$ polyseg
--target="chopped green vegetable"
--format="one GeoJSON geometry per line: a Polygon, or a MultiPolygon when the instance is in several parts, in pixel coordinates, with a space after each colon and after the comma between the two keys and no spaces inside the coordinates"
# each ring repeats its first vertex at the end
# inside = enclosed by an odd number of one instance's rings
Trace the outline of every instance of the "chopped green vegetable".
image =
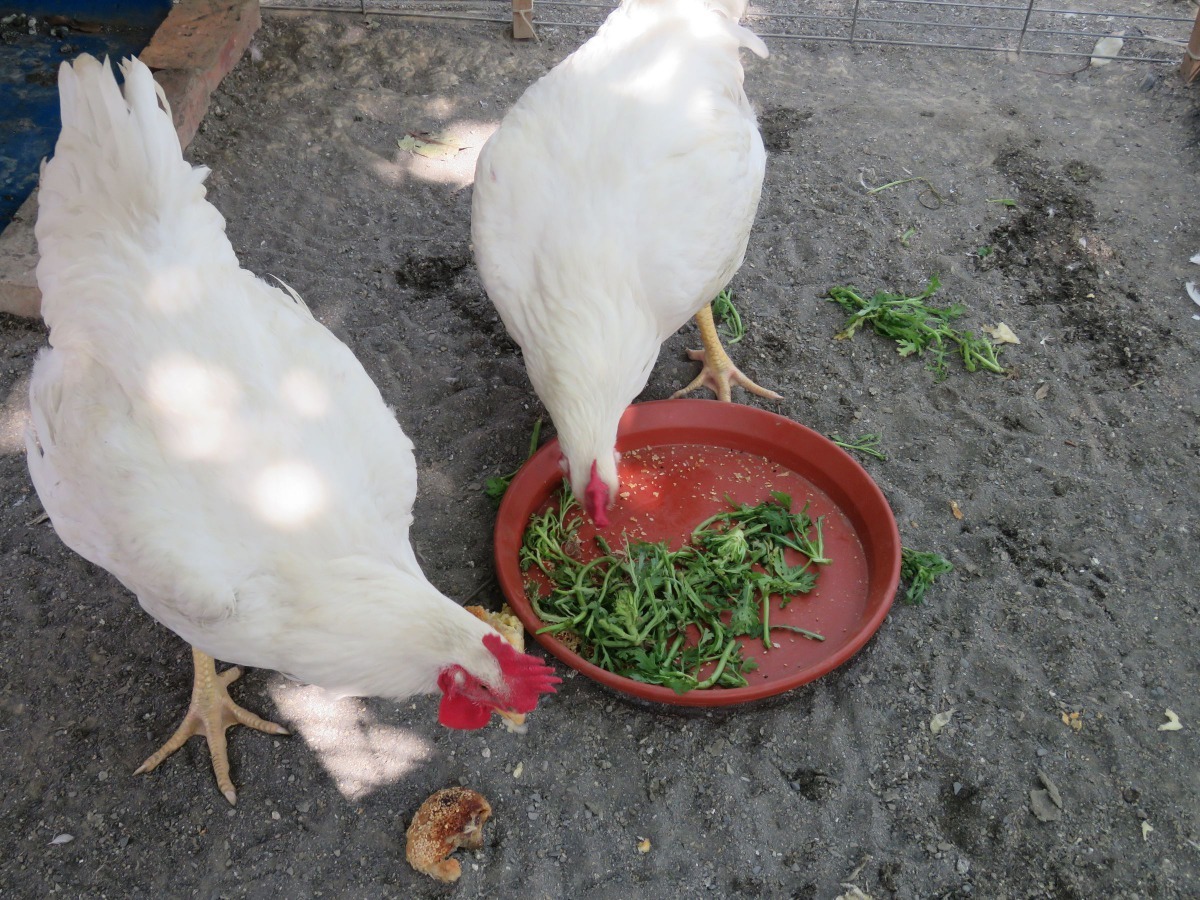
{"type": "Polygon", "coordinates": [[[860,183],[866,190],[867,195],[872,196],[890,189],[912,183],[924,184],[925,190],[918,197],[918,202],[927,209],[940,209],[943,199],[929,179],[921,176],[917,176],[894,180],[875,187],[868,187],[860,172],[860,183]],[[926,192],[933,198],[932,203],[927,203],[923,197],[926,192]]]}
{"type": "Polygon", "coordinates": [[[939,576],[953,570],[953,564],[935,552],[921,552],[902,547],[901,556],[901,579],[909,584],[904,598],[906,603],[914,605],[922,603],[927,590],[939,576]]]}
{"type": "Polygon", "coordinates": [[[881,441],[881,435],[874,433],[867,433],[856,439],[846,440],[835,434],[830,435],[830,439],[839,446],[845,449],[865,454],[881,460],[886,460],[887,456],[879,449],[881,441]]]}
{"type": "Polygon", "coordinates": [[[772,629],[786,630],[801,634],[811,639],[818,641],[824,641],[825,637],[817,633],[795,626],[781,624],[772,626],[772,629]]]}
{"type": "MultiPolygon", "coordinates": [[[[485,493],[498,506],[512,480],[520,469],[520,468],[506,475],[489,477],[485,482],[485,493]]],[[[540,435],[542,420],[539,416],[534,425],[531,437],[526,462],[536,451],[540,435]]]]}
{"type": "Polygon", "coordinates": [[[758,506],[735,505],[697,525],[688,544],[673,552],[666,543],[630,542],[624,549],[613,550],[600,534],[594,538],[601,555],[584,563],[579,557],[578,529],[581,521],[575,500],[564,485],[563,496],[544,513],[531,518],[519,557],[524,571],[539,570],[552,585],[548,593],[530,578],[525,584],[532,608],[546,625],[539,632],[578,636],[581,655],[592,663],[627,678],[669,687],[680,693],[695,689],[746,686],[745,674],[758,667],[754,660],[743,656],[738,636],[760,636],[765,650],[771,650],[771,629],[791,630],[816,641],[823,636],[794,626],[770,625],[771,597],[779,595],[781,610],[798,594],[812,591],[817,576],[813,566],[826,564],[821,519],[812,520],[806,509],[791,513],[791,496],[777,492],[758,506]],[[807,558],[799,565],[789,565],[784,550],[793,548],[807,558]],[[701,681],[699,671],[711,663],[713,671],[701,681]]]}
{"type": "Polygon", "coordinates": [[[940,287],[940,280],[934,275],[925,289],[919,294],[912,297],[880,291],[866,300],[851,287],[832,287],[828,297],[852,315],[836,338],[848,339],[863,325],[869,323],[876,332],[897,342],[900,355],[929,355],[929,368],[940,382],[948,375],[947,357],[957,352],[968,371],[973,372],[980,368],[999,374],[1004,372],[998,361],[999,348],[985,338],[976,337],[973,332],[957,330],[952,324],[966,311],[960,303],[941,308],[925,303],[940,287]]]}
{"type": "Polygon", "coordinates": [[[730,291],[724,290],[712,301],[711,306],[714,317],[720,322],[719,332],[729,344],[735,344],[741,341],[747,333],[739,312],[732,301],[732,295],[730,291]]]}

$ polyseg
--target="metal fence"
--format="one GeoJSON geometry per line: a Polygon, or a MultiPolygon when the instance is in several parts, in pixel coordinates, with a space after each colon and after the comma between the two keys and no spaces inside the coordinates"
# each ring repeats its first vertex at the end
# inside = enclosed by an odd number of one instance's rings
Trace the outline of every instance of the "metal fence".
{"type": "MultiPolygon", "coordinates": [[[[1066,6],[1059,3],[1018,0],[1011,2],[959,2],[955,0],[817,0],[813,2],[766,0],[751,5],[744,21],[764,39],[847,43],[851,44],[1098,58],[1126,62],[1178,63],[1182,57],[1194,16],[1193,7],[1165,0],[1144,3],[1128,2],[1126,10],[1066,6]]],[[[303,0],[262,0],[262,9],[441,18],[508,24],[514,20],[520,0],[334,0],[314,3],[303,0]]],[[[617,4],[584,0],[533,0],[532,25],[540,27],[596,28],[617,4]]]]}

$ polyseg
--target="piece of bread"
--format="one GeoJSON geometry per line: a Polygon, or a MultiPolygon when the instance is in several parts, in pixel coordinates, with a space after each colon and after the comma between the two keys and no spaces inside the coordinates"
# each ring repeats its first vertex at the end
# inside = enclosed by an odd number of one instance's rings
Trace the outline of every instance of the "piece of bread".
{"type": "MultiPolygon", "coordinates": [[[[504,604],[499,612],[493,613],[480,606],[466,606],[466,610],[476,617],[490,625],[507,641],[519,651],[524,653],[525,645],[525,634],[523,626],[508,604],[504,604]]],[[[509,732],[524,733],[526,716],[522,714],[499,710],[494,710],[504,722],[506,728],[509,732]]]]}
{"type": "Polygon", "coordinates": [[[506,603],[499,612],[494,613],[486,610],[480,606],[466,606],[466,610],[478,618],[490,625],[521,653],[525,651],[524,629],[519,619],[506,603]]]}
{"type": "Polygon", "coordinates": [[[448,856],[457,848],[478,849],[483,841],[482,827],[492,812],[489,802],[480,794],[467,788],[453,787],[437,791],[426,800],[417,811],[407,831],[406,859],[413,868],[438,880],[447,883],[456,881],[461,876],[461,864],[448,856]]]}

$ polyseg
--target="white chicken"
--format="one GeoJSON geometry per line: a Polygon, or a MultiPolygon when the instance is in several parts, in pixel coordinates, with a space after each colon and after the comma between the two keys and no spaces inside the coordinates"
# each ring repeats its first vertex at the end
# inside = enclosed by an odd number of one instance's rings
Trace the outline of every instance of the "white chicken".
{"type": "Polygon", "coordinates": [[[624,0],[592,38],[525,92],[481,151],[475,172],[472,237],[481,280],[511,335],[521,347],[531,382],[555,422],[572,490],[601,528],[619,487],[615,446],[620,415],[645,386],[662,343],[695,314],[705,349],[689,355],[705,363],[700,375],[678,394],[706,385],[728,401],[732,382],[765,397],[780,396],[753,383],[735,367],[719,343],[709,303],[742,264],[764,177],[765,153],[753,110],[744,92],[740,47],[766,58],[765,43],[739,23],[746,0],[624,0]]]}
{"type": "Polygon", "coordinates": [[[40,254],[37,273],[51,345],[35,363],[30,390],[32,425],[26,436],[31,478],[57,532],[68,546],[117,577],[151,615],[193,645],[195,676],[191,705],[179,731],[138,770],[150,771],[195,733],[206,735],[219,788],[232,804],[237,797],[228,772],[224,729],[235,721],[271,733],[287,733],[234,704],[226,690],[238,669],[217,674],[213,657],[276,670],[339,693],[399,697],[442,690],[439,720],[452,728],[482,728],[493,712],[526,713],[557,680],[545,664],[514,649],[492,628],[440,593],[423,575],[408,539],[417,480],[412,446],[355,356],[314,319],[296,294],[267,284],[240,268],[217,210],[205,200],[206,169],[187,164],[151,72],[137,60],[123,62],[124,96],[108,64],[84,55],[59,71],[63,132],[42,177],[36,233],[40,254]]]}

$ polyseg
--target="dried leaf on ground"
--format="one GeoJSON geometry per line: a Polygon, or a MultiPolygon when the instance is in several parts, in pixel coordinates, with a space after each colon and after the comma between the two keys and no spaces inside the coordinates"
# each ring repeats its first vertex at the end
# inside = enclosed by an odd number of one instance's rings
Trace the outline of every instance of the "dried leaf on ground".
{"type": "Polygon", "coordinates": [[[431,159],[444,159],[452,157],[465,148],[458,140],[448,135],[436,135],[424,132],[410,132],[396,141],[400,150],[431,159]]]}
{"type": "Polygon", "coordinates": [[[1045,789],[1049,798],[1054,805],[1061,809],[1065,808],[1064,807],[1061,795],[1056,785],[1045,772],[1039,769],[1037,772],[1039,780],[1045,789]]]}
{"type": "Polygon", "coordinates": [[[980,329],[992,338],[993,342],[997,344],[1007,343],[1014,344],[1021,344],[1020,340],[1007,324],[1000,322],[993,326],[984,326],[980,329]]]}
{"type": "Polygon", "coordinates": [[[944,712],[934,715],[929,724],[929,729],[935,736],[950,723],[955,710],[953,708],[944,712]]]}
{"type": "Polygon", "coordinates": [[[963,520],[964,515],[956,500],[951,500],[950,505],[952,514],[956,520],[963,520]]]}
{"type": "Polygon", "coordinates": [[[1031,790],[1030,795],[1030,808],[1039,821],[1045,822],[1058,821],[1062,816],[1062,810],[1054,804],[1047,790],[1031,790]]]}

